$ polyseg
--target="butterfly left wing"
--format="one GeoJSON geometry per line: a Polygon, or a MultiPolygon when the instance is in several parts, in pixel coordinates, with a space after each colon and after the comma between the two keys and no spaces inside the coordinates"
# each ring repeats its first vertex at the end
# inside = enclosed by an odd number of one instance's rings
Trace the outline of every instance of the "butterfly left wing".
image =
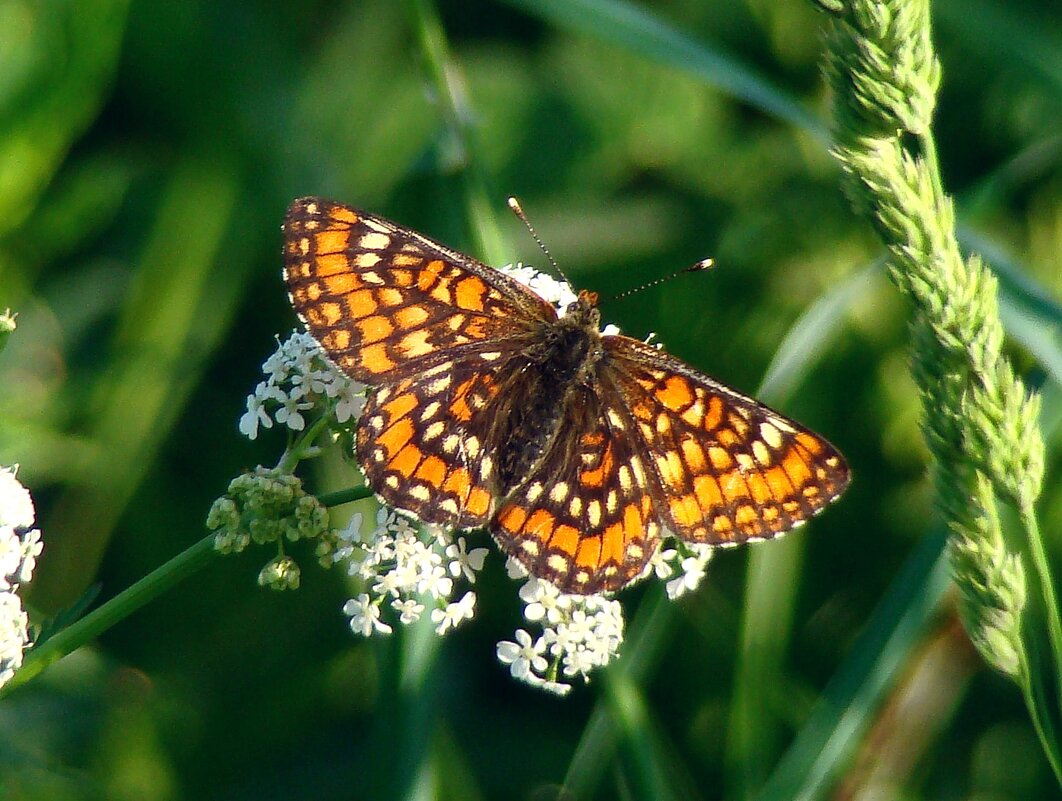
{"type": "Polygon", "coordinates": [[[525,335],[539,324],[557,321],[555,309],[526,287],[504,274],[413,231],[374,215],[321,198],[305,198],[292,202],[284,222],[285,277],[293,305],[310,332],[340,369],[360,382],[375,385],[394,383],[445,362],[476,353],[498,353],[508,341],[525,335]]]}
{"type": "Polygon", "coordinates": [[[648,485],[648,476],[628,434],[609,422],[617,418],[609,410],[623,399],[581,386],[569,401],[552,443],[526,479],[501,502],[488,528],[504,550],[537,577],[550,581],[564,592],[586,594],[617,591],[637,578],[657,548],[660,532],[648,485]]]}
{"type": "Polygon", "coordinates": [[[841,494],[849,482],[849,469],[840,453],[823,438],[760,403],[700,373],[667,353],[626,336],[603,337],[607,365],[600,373],[600,384],[624,395],[630,416],[628,422],[636,431],[634,450],[646,463],[659,516],[666,526],[679,538],[694,542],[723,545],[773,537],[805,522],[841,494]]]}

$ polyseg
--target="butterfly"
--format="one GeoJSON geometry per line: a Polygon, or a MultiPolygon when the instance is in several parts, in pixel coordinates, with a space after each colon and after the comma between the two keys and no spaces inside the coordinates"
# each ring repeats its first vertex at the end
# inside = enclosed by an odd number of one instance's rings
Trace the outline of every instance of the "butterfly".
{"type": "Polygon", "coordinates": [[[572,594],[616,592],[639,577],[666,534],[694,543],[729,545],[772,537],[800,525],[840,495],[850,480],[843,456],[822,437],[649,344],[626,336],[601,334],[597,293],[582,291],[562,312],[513,277],[384,218],[312,196],[294,201],[284,222],[284,275],[295,311],[334,364],[344,373],[369,387],[365,409],[356,426],[355,454],[368,484],[385,503],[429,523],[458,528],[486,527],[503,549],[533,574],[572,594]]]}

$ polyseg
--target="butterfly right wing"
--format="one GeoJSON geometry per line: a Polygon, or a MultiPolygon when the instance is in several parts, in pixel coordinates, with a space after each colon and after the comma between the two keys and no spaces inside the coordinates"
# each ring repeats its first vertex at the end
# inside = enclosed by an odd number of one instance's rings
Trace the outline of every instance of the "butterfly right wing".
{"type": "Polygon", "coordinates": [[[501,352],[499,343],[557,319],[555,308],[524,286],[500,272],[386,219],[320,198],[303,198],[290,205],[284,224],[285,277],[293,305],[309,331],[339,368],[358,381],[374,385],[396,381],[446,362],[457,361],[463,354],[501,352]]]}

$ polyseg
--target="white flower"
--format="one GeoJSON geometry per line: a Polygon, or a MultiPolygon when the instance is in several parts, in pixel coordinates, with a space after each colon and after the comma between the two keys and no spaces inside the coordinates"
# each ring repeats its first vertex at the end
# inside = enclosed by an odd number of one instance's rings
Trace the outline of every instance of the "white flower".
{"type": "Polygon", "coordinates": [[[565,613],[571,606],[573,596],[561,594],[555,585],[542,579],[532,578],[519,590],[519,597],[527,604],[524,611],[524,618],[531,622],[536,622],[544,619],[553,625],[563,618],[565,613]]]}
{"type": "Polygon", "coordinates": [[[259,383],[247,399],[247,409],[239,423],[239,430],[251,439],[256,439],[260,427],[270,429],[275,422],[295,431],[305,430],[307,423],[304,413],[318,408],[323,412],[331,409],[336,422],[343,424],[359,415],[364,405],[364,386],[354,381],[333,366],[314,339],[306,333],[293,333],[287,340],[278,343],[277,350],[264,361],[262,369],[266,380],[259,383]]]}
{"type": "Polygon", "coordinates": [[[24,651],[29,643],[28,618],[22,606],[19,596],[12,592],[0,592],[0,686],[8,682],[22,664],[24,651]]]}
{"type": "Polygon", "coordinates": [[[509,578],[513,580],[521,580],[529,577],[529,573],[525,567],[516,559],[509,555],[506,560],[505,568],[509,578]]]}
{"type": "Polygon", "coordinates": [[[0,526],[8,526],[14,528],[27,528],[33,525],[35,514],[33,502],[29,492],[17,479],[17,466],[12,468],[0,467],[0,526]]]}
{"type": "Polygon", "coordinates": [[[440,566],[436,566],[432,568],[430,573],[421,577],[417,584],[417,592],[429,594],[437,599],[448,598],[451,594],[453,590],[453,580],[447,575],[445,570],[440,566]]]}
{"type": "Polygon", "coordinates": [[[423,604],[419,603],[414,599],[410,598],[402,600],[398,599],[392,601],[391,607],[400,614],[400,622],[405,625],[409,625],[419,619],[425,608],[423,604]]]}
{"type": "Polygon", "coordinates": [[[436,633],[442,635],[465,619],[473,619],[476,599],[475,593],[468,591],[458,602],[449,604],[443,609],[433,609],[431,616],[432,622],[436,624],[436,633]]]}
{"type": "Polygon", "coordinates": [[[22,558],[22,542],[12,526],[2,525],[0,529],[0,591],[12,589],[11,577],[18,573],[22,558]]]}
{"type": "Polygon", "coordinates": [[[16,577],[17,583],[26,583],[30,581],[35,568],[37,558],[43,551],[44,546],[41,533],[38,529],[33,529],[23,534],[21,545],[22,563],[16,577]]]}
{"type": "Polygon", "coordinates": [[[455,578],[460,578],[462,574],[471,583],[475,583],[475,572],[481,570],[488,552],[487,548],[475,548],[471,552],[467,551],[466,541],[464,537],[459,537],[456,543],[452,543],[446,548],[445,555],[451,560],[448,566],[451,575],[455,578]]]}
{"type": "Polygon", "coordinates": [[[350,617],[350,628],[356,633],[366,637],[371,636],[374,630],[381,633],[390,634],[393,628],[380,620],[380,609],[370,598],[368,594],[362,593],[355,599],[351,599],[344,603],[343,612],[350,617]]]}
{"type": "Polygon", "coordinates": [[[669,599],[674,600],[691,591],[695,590],[703,578],[707,563],[710,559],[713,552],[710,546],[693,544],[686,545],[693,551],[693,555],[682,559],[681,566],[682,574],[676,578],[667,582],[666,588],[669,599]]]}
{"type": "Polygon", "coordinates": [[[503,664],[509,666],[511,675],[518,680],[526,681],[530,673],[541,674],[547,669],[548,663],[543,655],[544,645],[542,638],[532,642],[531,634],[522,629],[518,629],[515,633],[516,642],[508,641],[502,641],[497,644],[497,658],[503,664]]]}

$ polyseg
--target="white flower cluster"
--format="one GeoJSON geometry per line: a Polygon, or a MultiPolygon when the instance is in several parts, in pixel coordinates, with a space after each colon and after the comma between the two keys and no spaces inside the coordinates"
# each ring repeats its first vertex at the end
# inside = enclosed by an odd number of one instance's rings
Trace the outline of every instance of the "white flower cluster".
{"type": "Polygon", "coordinates": [[[710,545],[680,542],[674,547],[665,546],[658,549],[649,562],[643,575],[654,574],[659,580],[667,580],[666,591],[669,599],[675,600],[689,592],[696,590],[704,576],[707,564],[714,552],[714,548],[710,545]]]}
{"type": "Polygon", "coordinates": [[[0,468],[0,687],[10,680],[23,661],[23,653],[30,643],[28,618],[17,593],[20,586],[31,580],[37,558],[43,550],[40,531],[34,528],[35,511],[30,494],[17,478],[17,468],[0,468]]]}
{"type": "Polygon", "coordinates": [[[309,334],[296,332],[283,342],[278,342],[278,348],[263,364],[263,372],[266,377],[247,398],[247,410],[240,419],[239,430],[251,440],[256,439],[260,427],[271,428],[275,422],[294,431],[301,431],[307,426],[303,413],[323,403],[334,404],[334,417],[338,423],[343,424],[359,415],[364,405],[364,386],[346,376],[329,362],[318,343],[309,334]]]}
{"type": "Polygon", "coordinates": [[[452,538],[447,531],[435,526],[426,526],[423,539],[411,519],[390,509],[382,508],[378,511],[374,530],[362,533],[362,514],[356,513],[338,536],[339,543],[333,555],[335,561],[346,565],[349,574],[364,581],[369,590],[347,601],[342,611],[350,617],[351,630],[363,636],[392,633],[392,626],[383,619],[383,606],[388,605],[400,623],[407,625],[419,620],[425,609],[424,601],[430,600],[435,606],[429,614],[438,634],[443,635],[474,615],[476,594],[469,590],[457,601],[452,600],[460,579],[473,584],[487,554],[487,548],[468,549],[465,537],[452,538]]]}
{"type": "MultiPolygon", "coordinates": [[[[562,676],[566,679],[582,678],[585,682],[592,671],[605,666],[616,656],[623,640],[624,622],[622,607],[618,601],[602,595],[581,596],[561,593],[552,583],[532,577],[520,588],[519,595],[525,605],[523,615],[528,622],[542,627],[542,634],[535,638],[525,629],[515,631],[515,641],[502,641],[497,644],[497,657],[501,663],[508,666],[513,678],[560,695],[566,695],[573,686],[558,679],[562,676]]],[[[506,567],[513,578],[527,577],[526,570],[510,557],[506,567]]]]}
{"type": "MultiPolygon", "coordinates": [[[[588,680],[592,671],[605,666],[616,656],[623,640],[624,624],[623,610],[619,601],[600,595],[581,596],[561,593],[554,585],[537,578],[529,578],[518,593],[525,604],[523,615],[527,623],[542,627],[542,632],[537,638],[524,629],[517,629],[514,641],[502,641],[497,644],[497,657],[516,679],[559,695],[566,695],[573,687],[557,678],[588,680]]],[[[699,585],[713,550],[709,546],[682,543],[678,548],[659,548],[646,567],[643,577],[653,574],[661,580],[669,579],[666,585],[667,595],[673,600],[694,589],[699,585]]],[[[511,557],[506,565],[512,579],[527,578],[527,571],[511,557]]]]}

